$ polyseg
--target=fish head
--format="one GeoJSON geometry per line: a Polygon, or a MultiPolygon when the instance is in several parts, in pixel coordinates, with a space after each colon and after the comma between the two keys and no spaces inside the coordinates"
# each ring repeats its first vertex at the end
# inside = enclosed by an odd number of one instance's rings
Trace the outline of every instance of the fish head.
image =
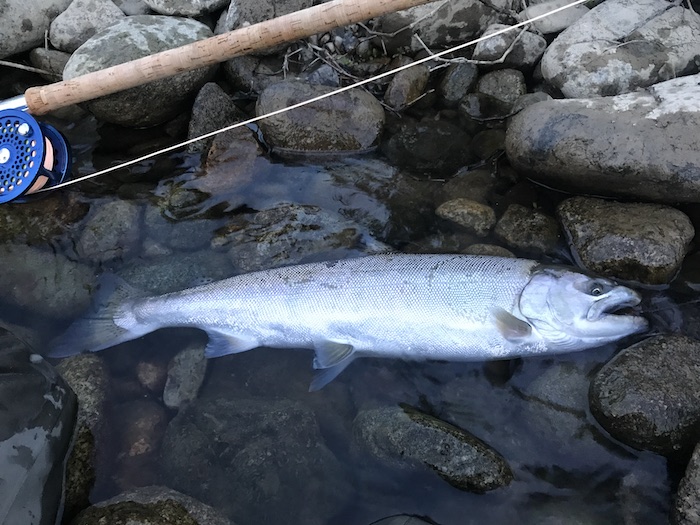
{"type": "Polygon", "coordinates": [[[641,301],[640,295],[632,289],[601,277],[590,276],[573,269],[543,266],[534,270],[530,280],[521,293],[519,304],[521,313],[546,341],[548,349],[559,351],[573,351],[596,347],[647,329],[649,324],[646,319],[634,313],[620,311],[625,308],[637,306],[641,301]]]}

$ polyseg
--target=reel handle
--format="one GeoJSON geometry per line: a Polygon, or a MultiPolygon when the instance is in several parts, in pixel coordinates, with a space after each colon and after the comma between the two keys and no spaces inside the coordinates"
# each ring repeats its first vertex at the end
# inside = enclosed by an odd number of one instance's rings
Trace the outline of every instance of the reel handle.
{"type": "Polygon", "coordinates": [[[90,73],[77,78],[44,86],[29,88],[24,95],[29,112],[36,116],[73,104],[97,98],[191,70],[211,65],[258,50],[303,38],[335,28],[427,3],[433,0],[333,0],[328,2],[173,49],[90,73]]]}

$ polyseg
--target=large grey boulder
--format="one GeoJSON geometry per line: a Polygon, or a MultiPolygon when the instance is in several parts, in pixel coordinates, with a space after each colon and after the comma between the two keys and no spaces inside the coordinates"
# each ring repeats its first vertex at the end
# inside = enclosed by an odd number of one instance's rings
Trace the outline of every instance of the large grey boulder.
{"type": "MultiPolygon", "coordinates": [[[[64,79],[69,80],[88,73],[178,47],[213,36],[211,30],[202,23],[189,19],[151,15],[139,15],[127,17],[92,37],[75,52],[64,69],[64,79]]],[[[89,110],[102,120],[126,126],[141,127],[156,125],[172,118],[184,109],[184,105],[204,84],[213,70],[213,66],[188,72],[133,88],[86,103],[89,110]]]]}
{"type": "Polygon", "coordinates": [[[51,22],[70,5],[71,0],[0,0],[0,15],[2,19],[0,26],[0,59],[38,47],[43,43],[45,34],[49,29],[51,22]]]}
{"type": "Polygon", "coordinates": [[[700,155],[698,151],[696,137],[700,122],[700,73],[656,84],[646,90],[613,97],[546,101],[530,105],[510,120],[506,139],[506,151],[512,165],[518,171],[545,185],[577,193],[617,196],[660,202],[697,202],[700,198],[700,155]]]}
{"type": "Polygon", "coordinates": [[[547,49],[542,59],[542,73],[545,79],[563,92],[568,98],[618,95],[693,71],[700,44],[700,16],[691,11],[663,0],[609,0],[597,6],[560,34],[547,49]]]}

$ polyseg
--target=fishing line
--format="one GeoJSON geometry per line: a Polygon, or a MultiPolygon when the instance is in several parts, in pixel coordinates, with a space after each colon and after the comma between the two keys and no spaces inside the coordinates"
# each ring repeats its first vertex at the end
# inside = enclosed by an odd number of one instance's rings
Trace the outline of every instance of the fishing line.
{"type": "Polygon", "coordinates": [[[332,91],[268,113],[245,120],[147,154],[114,166],[80,177],[45,188],[37,190],[36,193],[51,191],[89,180],[139,163],[199,141],[207,139],[228,131],[255,123],[266,118],[274,116],[323,100],[327,98],[382,79],[421,64],[435,60],[449,54],[456,52],[494,37],[516,30],[569,8],[586,2],[589,0],[576,0],[568,4],[516,24],[496,31],[492,33],[438,52],[429,55],[423,58],[410,63],[332,91]]]}

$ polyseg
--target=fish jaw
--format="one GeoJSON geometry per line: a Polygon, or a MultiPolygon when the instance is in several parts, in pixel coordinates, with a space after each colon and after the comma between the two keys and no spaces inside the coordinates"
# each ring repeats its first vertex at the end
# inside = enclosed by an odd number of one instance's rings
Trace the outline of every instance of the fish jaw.
{"type": "Polygon", "coordinates": [[[624,286],[616,286],[607,293],[601,296],[591,307],[586,316],[586,321],[592,324],[589,329],[602,336],[609,335],[614,335],[622,332],[628,335],[647,330],[649,325],[644,317],[630,313],[616,313],[622,310],[639,306],[642,297],[636,292],[624,286]]]}

